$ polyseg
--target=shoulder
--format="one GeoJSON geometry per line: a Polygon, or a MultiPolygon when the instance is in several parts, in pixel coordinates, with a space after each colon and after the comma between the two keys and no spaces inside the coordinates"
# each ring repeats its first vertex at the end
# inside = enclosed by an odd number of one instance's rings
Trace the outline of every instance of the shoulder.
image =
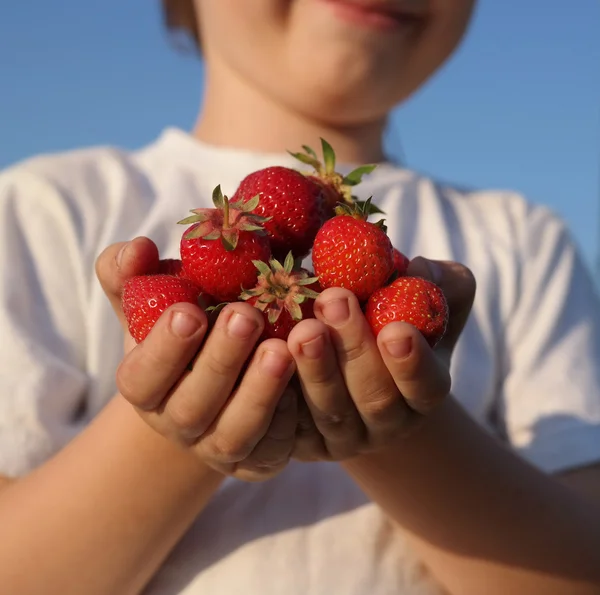
{"type": "Polygon", "coordinates": [[[44,189],[53,191],[66,197],[73,196],[84,197],[89,195],[99,198],[109,192],[119,181],[136,176],[135,154],[113,147],[90,147],[64,152],[38,155],[19,162],[0,172],[0,189],[10,189],[15,192],[44,189]]]}
{"type": "Polygon", "coordinates": [[[90,147],[59,153],[38,155],[15,164],[0,173],[0,217],[7,225],[38,228],[42,227],[60,237],[71,237],[80,247],[93,251],[106,226],[112,225],[113,220],[122,220],[144,211],[144,207],[153,195],[145,171],[138,163],[137,154],[114,147],[90,147]]]}
{"type": "MultiPolygon", "coordinates": [[[[458,228],[470,237],[478,235],[487,236],[488,240],[509,240],[512,249],[525,247],[542,232],[569,237],[569,232],[564,221],[558,213],[544,204],[535,201],[518,191],[510,188],[476,188],[437,178],[412,170],[386,164],[377,175],[373,175],[368,192],[374,195],[379,193],[386,212],[390,214],[399,213],[399,200],[414,206],[414,211],[425,215],[434,213],[451,228],[458,228]]],[[[546,239],[552,239],[546,234],[546,239]]]]}

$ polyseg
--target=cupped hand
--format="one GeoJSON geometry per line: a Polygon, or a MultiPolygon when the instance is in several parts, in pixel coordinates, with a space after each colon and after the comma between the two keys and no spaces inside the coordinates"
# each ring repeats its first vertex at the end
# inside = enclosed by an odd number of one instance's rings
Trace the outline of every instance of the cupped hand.
{"type": "Polygon", "coordinates": [[[191,450],[208,465],[222,473],[250,481],[266,479],[275,475],[285,467],[292,451],[297,420],[297,401],[295,392],[287,387],[296,367],[285,341],[273,339],[257,344],[264,322],[258,310],[245,303],[230,304],[220,312],[209,333],[207,316],[200,307],[188,303],[174,304],[163,313],[145,340],[137,345],[130,337],[121,307],[121,294],[124,283],[133,276],[158,272],[160,264],[157,247],[148,238],[137,238],[130,242],[111,245],[99,257],[96,264],[98,278],[122,325],[125,335],[125,356],[117,371],[117,384],[120,394],[135,407],[143,419],[160,434],[191,450]]]}
{"type": "Polygon", "coordinates": [[[299,400],[299,419],[293,457],[303,460],[340,460],[378,449],[415,429],[423,420],[450,393],[451,383],[449,369],[451,354],[470,313],[475,293],[475,281],[471,271],[458,263],[429,261],[418,257],[411,262],[407,275],[423,277],[437,283],[445,294],[449,309],[449,323],[444,337],[433,351],[416,328],[407,323],[397,322],[387,325],[375,338],[354,295],[341,287],[322,291],[314,306],[316,318],[302,321],[294,328],[288,339],[288,346],[296,362],[297,376],[304,398],[299,400]]]}

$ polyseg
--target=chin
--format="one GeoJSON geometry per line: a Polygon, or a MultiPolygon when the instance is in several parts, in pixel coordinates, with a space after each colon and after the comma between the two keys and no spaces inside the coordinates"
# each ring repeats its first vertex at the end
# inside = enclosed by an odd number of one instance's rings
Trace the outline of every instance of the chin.
{"type": "Polygon", "coordinates": [[[392,109],[408,95],[398,80],[398,76],[384,78],[371,76],[355,77],[341,76],[337,75],[334,77],[326,73],[316,77],[317,72],[313,71],[310,77],[304,78],[297,77],[295,85],[287,87],[285,95],[282,99],[296,110],[314,119],[340,126],[358,125],[385,118],[392,109]],[[391,81],[382,85],[381,80],[391,81]]]}

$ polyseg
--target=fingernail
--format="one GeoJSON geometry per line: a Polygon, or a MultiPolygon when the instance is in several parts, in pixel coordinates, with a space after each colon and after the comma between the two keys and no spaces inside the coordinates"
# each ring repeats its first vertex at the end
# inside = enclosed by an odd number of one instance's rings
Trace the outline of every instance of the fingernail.
{"type": "Polygon", "coordinates": [[[126,242],[119,251],[116,257],[116,262],[117,268],[121,268],[122,263],[124,254],[129,246],[130,242],[126,242]]]}
{"type": "Polygon", "coordinates": [[[200,325],[198,320],[194,317],[184,312],[175,312],[172,317],[171,322],[171,328],[174,334],[182,338],[189,338],[197,331],[200,325]]]}
{"type": "Polygon", "coordinates": [[[302,354],[308,358],[312,359],[316,359],[322,356],[324,349],[324,339],[323,335],[319,335],[319,336],[305,343],[301,344],[301,350],[302,354]]]}
{"type": "Polygon", "coordinates": [[[263,371],[272,376],[279,378],[283,377],[289,369],[291,364],[290,359],[277,352],[265,350],[261,356],[260,365],[263,371]]]}
{"type": "Polygon", "coordinates": [[[396,340],[385,343],[385,347],[389,354],[393,357],[397,359],[403,359],[409,356],[412,350],[412,337],[408,337],[400,340],[396,340]]]}
{"type": "Polygon", "coordinates": [[[323,305],[322,313],[327,322],[335,326],[340,325],[347,321],[350,315],[349,310],[349,304],[347,299],[343,298],[344,299],[335,299],[328,302],[323,305]]]}
{"type": "Polygon", "coordinates": [[[253,334],[257,327],[256,321],[237,312],[233,312],[227,324],[228,331],[231,336],[241,339],[247,339],[253,334]]]}

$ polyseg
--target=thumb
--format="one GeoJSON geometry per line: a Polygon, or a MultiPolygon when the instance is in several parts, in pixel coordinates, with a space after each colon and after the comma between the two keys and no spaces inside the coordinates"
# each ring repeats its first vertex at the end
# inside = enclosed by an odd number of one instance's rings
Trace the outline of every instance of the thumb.
{"type": "Polygon", "coordinates": [[[422,257],[417,257],[410,262],[406,275],[422,277],[434,283],[440,287],[447,301],[449,313],[449,319],[446,332],[438,348],[451,353],[469,317],[475,296],[476,290],[476,280],[471,270],[458,262],[429,260],[422,257]]]}
{"type": "Polygon", "coordinates": [[[151,240],[145,237],[139,237],[127,242],[121,242],[110,245],[99,255],[96,261],[96,274],[101,285],[123,327],[124,331],[127,331],[127,324],[121,307],[121,297],[124,284],[133,276],[153,273],[158,270],[159,262],[158,248],[151,240]]]}

